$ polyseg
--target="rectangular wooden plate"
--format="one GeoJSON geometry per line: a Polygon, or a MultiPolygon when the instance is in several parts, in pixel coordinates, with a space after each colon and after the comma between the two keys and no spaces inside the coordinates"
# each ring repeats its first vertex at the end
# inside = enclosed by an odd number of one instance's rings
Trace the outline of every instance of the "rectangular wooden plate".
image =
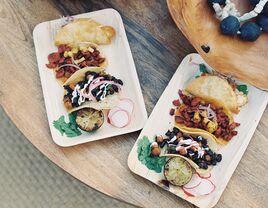
{"type": "MultiPolygon", "coordinates": [[[[238,164],[243,154],[247,147],[264,111],[268,101],[268,93],[260,90],[252,86],[248,86],[249,92],[248,96],[249,101],[241,110],[239,114],[234,117],[236,122],[242,124],[237,128],[238,134],[228,144],[220,149],[219,153],[221,153],[223,158],[221,163],[220,163],[212,169],[211,175],[211,179],[216,186],[215,191],[208,195],[196,197],[190,197],[185,194],[180,187],[170,186],[169,191],[199,207],[206,208],[212,207],[217,203],[227,184],[238,164]]],[[[172,128],[174,123],[173,117],[169,115],[169,111],[172,106],[172,101],[178,98],[178,90],[183,89],[190,80],[194,79],[196,75],[199,75],[199,66],[190,63],[190,60],[194,60],[199,63],[205,63],[198,54],[190,54],[184,58],[173,77],[166,88],[155,107],[133,148],[128,159],[128,166],[133,172],[143,177],[160,186],[161,186],[160,180],[164,179],[163,173],[157,173],[150,170],[138,160],[137,147],[137,142],[144,136],[148,136],[150,142],[154,140],[155,135],[163,135],[167,130],[172,128]]]]}
{"type": "Polygon", "coordinates": [[[129,98],[134,102],[134,110],[130,124],[123,128],[116,128],[105,122],[102,127],[93,133],[84,133],[78,137],[70,138],[61,135],[53,126],[53,121],[57,119],[62,115],[68,116],[63,104],[62,100],[63,96],[63,88],[56,80],[52,71],[46,67],[48,53],[49,54],[57,50],[57,49],[54,45],[53,36],[64,20],[65,19],[59,19],[38,24],[34,29],[33,34],[39,71],[47,114],[52,137],[55,143],[61,146],[70,146],[105,138],[128,133],[142,129],[147,119],[147,114],[137,74],[122,20],[120,15],[115,9],[105,9],[103,10],[77,15],[73,18],[91,18],[103,24],[112,26],[116,30],[116,34],[111,44],[100,46],[108,61],[108,66],[106,69],[107,72],[123,80],[124,84],[123,89],[123,94],[129,98]]]}

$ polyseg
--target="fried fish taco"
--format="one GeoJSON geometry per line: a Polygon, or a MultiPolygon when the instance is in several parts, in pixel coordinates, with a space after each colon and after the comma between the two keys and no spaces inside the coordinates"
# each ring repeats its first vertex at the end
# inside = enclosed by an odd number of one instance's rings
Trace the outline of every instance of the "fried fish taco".
{"type": "Polygon", "coordinates": [[[59,46],[60,45],[64,44],[69,45],[76,45],[76,43],[85,42],[92,42],[99,45],[102,44],[109,44],[111,43],[111,39],[113,38],[115,34],[115,30],[113,27],[100,24],[92,19],[88,18],[78,18],[80,19],[75,19],[71,22],[65,25],[61,28],[60,28],[55,37],[55,45],[59,46]]]}
{"type": "Polygon", "coordinates": [[[225,107],[225,105],[218,101],[211,98],[204,101],[202,97],[197,97],[186,93],[180,90],[179,95],[182,102],[178,106],[175,111],[175,125],[181,129],[192,132],[197,132],[204,135],[209,135],[214,138],[215,141],[220,144],[225,144],[233,138],[233,136],[237,135],[236,127],[240,125],[234,121],[232,114],[229,109],[225,107]]]}
{"type": "MultiPolygon", "coordinates": [[[[156,136],[155,141],[160,148],[162,148],[161,154],[160,156],[174,157],[178,157],[182,158],[188,162],[199,174],[204,175],[210,172],[213,166],[217,165],[217,163],[221,162],[222,158],[221,154],[217,154],[219,146],[211,135],[207,134],[203,134],[198,132],[187,131],[187,130],[176,127],[174,127],[172,131],[168,130],[164,136],[156,136]]],[[[156,151],[151,150],[155,153],[156,151]]],[[[152,146],[157,146],[153,144],[152,146]]]]}
{"type": "Polygon", "coordinates": [[[49,63],[45,65],[54,71],[56,79],[57,79],[61,85],[77,71],[85,67],[107,67],[107,61],[105,57],[101,52],[97,45],[93,43],[77,43],[71,46],[69,45],[58,45],[58,51],[52,53],[48,55],[48,61],[49,63]]]}
{"type": "Polygon", "coordinates": [[[247,101],[247,99],[246,95],[241,94],[237,89],[236,91],[236,85],[233,83],[228,82],[227,80],[215,75],[205,74],[205,76],[201,76],[193,80],[186,86],[185,90],[191,94],[195,96],[198,96],[203,98],[201,99],[208,102],[213,101],[215,104],[223,106],[229,110],[233,113],[238,113],[240,109],[239,108],[244,105],[247,101]]]}
{"type": "Polygon", "coordinates": [[[103,68],[97,67],[88,67],[80,70],[73,74],[64,84],[64,95],[63,99],[64,105],[68,112],[72,112],[86,107],[95,109],[100,110],[110,109],[118,105],[121,89],[123,85],[122,80],[118,79],[113,76],[106,73],[103,68]]]}

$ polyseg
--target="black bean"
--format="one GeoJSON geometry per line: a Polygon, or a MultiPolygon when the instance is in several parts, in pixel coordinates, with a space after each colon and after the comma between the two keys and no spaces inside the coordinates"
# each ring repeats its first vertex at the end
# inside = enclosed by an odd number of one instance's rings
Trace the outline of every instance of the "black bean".
{"type": "Polygon", "coordinates": [[[175,135],[172,131],[169,136],[169,139],[172,139],[175,135]]]}
{"type": "Polygon", "coordinates": [[[173,128],[173,132],[176,136],[177,133],[179,133],[179,129],[175,127],[173,128]]]}
{"type": "Polygon", "coordinates": [[[117,79],[117,83],[121,85],[123,85],[123,81],[121,79],[117,79]]]}
{"type": "Polygon", "coordinates": [[[208,167],[207,163],[204,163],[203,168],[204,169],[208,169],[208,167]]]}
{"type": "Polygon", "coordinates": [[[72,105],[75,107],[79,107],[78,100],[80,98],[76,97],[73,99],[72,105]]]}
{"type": "Polygon", "coordinates": [[[85,81],[79,81],[77,84],[81,87],[79,88],[83,88],[86,83],[85,81]]]}
{"type": "Polygon", "coordinates": [[[207,154],[210,154],[208,155],[213,156],[213,152],[209,149],[207,152],[207,154]]]}
{"type": "Polygon", "coordinates": [[[96,97],[97,91],[98,91],[96,87],[95,90],[94,88],[91,92],[94,97],[96,97]]]}
{"type": "Polygon", "coordinates": [[[169,137],[171,135],[171,131],[169,130],[164,134],[169,137]]]}
{"type": "Polygon", "coordinates": [[[189,154],[193,154],[194,153],[193,150],[189,149],[187,150],[189,154]]]}
{"type": "Polygon", "coordinates": [[[118,92],[118,87],[116,85],[112,85],[114,91],[117,92],[118,92]]]}
{"type": "Polygon", "coordinates": [[[64,85],[64,89],[68,91],[67,92],[68,94],[73,92],[73,91],[70,87],[69,85],[64,85]]]}
{"type": "Polygon", "coordinates": [[[162,141],[164,142],[160,143],[159,147],[160,145],[160,148],[162,148],[168,143],[166,141],[162,141]]]}
{"type": "Polygon", "coordinates": [[[197,142],[201,142],[203,140],[202,136],[198,136],[196,139],[197,142]]]}
{"type": "Polygon", "coordinates": [[[198,164],[201,169],[207,169],[208,167],[207,163],[206,163],[203,161],[202,161],[198,164]]]}
{"type": "Polygon", "coordinates": [[[112,89],[111,87],[109,91],[112,96],[114,93],[113,87],[112,89]]]}
{"type": "Polygon", "coordinates": [[[207,140],[206,139],[202,139],[201,143],[204,145],[207,145],[207,140]]]}
{"type": "Polygon", "coordinates": [[[214,167],[217,163],[217,161],[216,160],[212,160],[211,163],[214,167]]]}
{"type": "Polygon", "coordinates": [[[217,154],[216,159],[217,162],[221,162],[222,158],[222,155],[221,154],[217,154]]]}

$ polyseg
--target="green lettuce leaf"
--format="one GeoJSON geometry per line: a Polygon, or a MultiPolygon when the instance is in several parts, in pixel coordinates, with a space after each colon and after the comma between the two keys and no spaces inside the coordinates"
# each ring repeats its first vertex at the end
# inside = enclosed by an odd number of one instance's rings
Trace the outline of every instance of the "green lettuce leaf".
{"type": "Polygon", "coordinates": [[[162,173],[162,169],[166,162],[166,158],[164,157],[152,157],[151,154],[151,149],[150,144],[151,144],[147,136],[144,136],[143,138],[139,140],[137,144],[138,146],[137,150],[138,156],[139,161],[147,167],[148,169],[153,170],[158,173],[162,173]]]}
{"type": "Polygon", "coordinates": [[[71,113],[68,115],[69,119],[69,123],[65,122],[65,119],[63,115],[57,120],[54,120],[53,122],[53,126],[62,134],[60,135],[64,135],[64,134],[68,137],[75,137],[81,135],[82,133],[78,128],[78,127],[75,121],[76,115],[75,113],[71,113]]]}

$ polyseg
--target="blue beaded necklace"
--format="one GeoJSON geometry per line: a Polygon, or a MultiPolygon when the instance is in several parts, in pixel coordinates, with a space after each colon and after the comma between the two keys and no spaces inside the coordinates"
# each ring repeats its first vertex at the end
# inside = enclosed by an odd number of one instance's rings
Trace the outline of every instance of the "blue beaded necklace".
{"type": "Polygon", "coordinates": [[[209,5],[211,5],[216,13],[216,17],[220,20],[220,29],[222,34],[230,36],[237,36],[243,40],[248,41],[254,41],[258,39],[262,32],[268,32],[268,0],[249,0],[253,8],[253,10],[249,12],[242,15],[236,10],[235,4],[230,1],[232,0],[208,0],[209,5]],[[247,21],[252,19],[255,18],[255,21],[247,21]]]}

